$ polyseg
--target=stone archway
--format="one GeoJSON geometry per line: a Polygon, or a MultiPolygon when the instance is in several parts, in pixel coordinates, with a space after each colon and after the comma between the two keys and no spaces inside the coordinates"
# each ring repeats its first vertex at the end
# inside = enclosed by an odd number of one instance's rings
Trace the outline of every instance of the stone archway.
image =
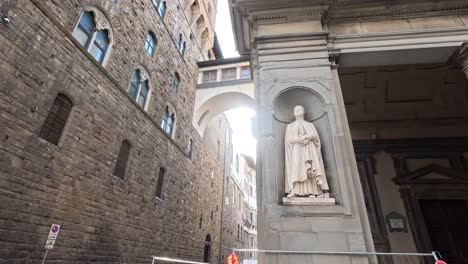
{"type": "Polygon", "coordinates": [[[193,124],[200,135],[203,137],[204,131],[211,120],[218,115],[226,111],[239,107],[244,107],[255,108],[255,103],[253,87],[237,91],[235,91],[228,89],[223,89],[219,92],[219,88],[215,89],[205,89],[197,91],[197,102],[194,113],[193,124]]]}

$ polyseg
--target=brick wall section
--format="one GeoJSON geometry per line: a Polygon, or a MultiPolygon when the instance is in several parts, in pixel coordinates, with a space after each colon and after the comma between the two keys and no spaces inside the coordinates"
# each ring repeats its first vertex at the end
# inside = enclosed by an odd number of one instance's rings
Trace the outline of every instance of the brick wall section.
{"type": "MultiPolygon", "coordinates": [[[[213,240],[212,263],[217,263],[221,215],[215,212],[213,221],[209,221],[211,211],[221,207],[223,181],[221,176],[224,164],[216,156],[216,146],[200,138],[191,125],[193,110],[197,67],[195,61],[201,54],[187,41],[187,52],[184,58],[179,55],[174,43],[177,25],[181,28],[188,27],[180,23],[182,14],[177,13],[176,1],[168,1],[168,12],[163,24],[153,8],[150,0],[119,1],[117,8],[110,4],[111,0],[94,1],[18,0],[9,13],[12,22],[7,26],[0,24],[0,54],[2,60],[0,70],[0,263],[38,263],[44,252],[44,245],[50,224],[56,223],[62,226],[56,246],[49,254],[48,263],[150,263],[150,255],[162,255],[202,261],[205,236],[209,233],[213,240]],[[98,65],[69,37],[84,5],[90,1],[99,6],[109,15],[116,41],[105,69],[98,65]],[[64,93],[74,101],[74,107],[58,147],[38,138],[39,133],[53,101],[58,93],[64,93]],[[126,91],[131,73],[137,63],[143,65],[150,71],[153,92],[147,113],[127,96],[126,91]],[[175,107],[177,116],[177,129],[173,140],[164,135],[159,128],[163,109],[168,102],[175,107]],[[132,144],[126,176],[123,180],[112,175],[121,143],[125,138],[132,144]],[[143,40],[149,28],[157,34],[158,44],[154,58],[150,59],[143,50],[143,40]],[[157,175],[161,166],[167,169],[161,201],[155,199],[157,175]],[[174,70],[179,72],[183,83],[177,96],[170,92],[174,70]],[[194,158],[190,161],[184,153],[189,137],[194,139],[194,158]],[[199,229],[199,215],[203,215],[204,223],[199,229]],[[211,187],[211,170],[215,176],[211,187]]],[[[208,128],[207,133],[221,135],[226,131],[215,127],[208,128]]]]}

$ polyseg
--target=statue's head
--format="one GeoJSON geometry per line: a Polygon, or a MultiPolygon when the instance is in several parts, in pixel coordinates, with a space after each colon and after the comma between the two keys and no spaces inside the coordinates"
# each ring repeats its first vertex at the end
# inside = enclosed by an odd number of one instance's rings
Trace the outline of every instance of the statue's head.
{"type": "Polygon", "coordinates": [[[294,115],[296,119],[300,118],[301,120],[304,116],[304,108],[302,106],[298,105],[299,106],[295,106],[294,111],[294,115]]]}

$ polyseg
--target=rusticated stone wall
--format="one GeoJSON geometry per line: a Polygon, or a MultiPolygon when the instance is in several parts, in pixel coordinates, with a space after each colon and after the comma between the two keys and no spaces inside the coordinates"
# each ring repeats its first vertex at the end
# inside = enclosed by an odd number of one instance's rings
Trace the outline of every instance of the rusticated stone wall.
{"type": "MultiPolygon", "coordinates": [[[[49,228],[52,223],[60,224],[62,228],[54,249],[49,252],[48,263],[151,263],[150,255],[162,255],[199,261],[203,260],[204,240],[209,233],[212,239],[212,264],[218,261],[223,181],[223,158],[217,159],[217,146],[199,136],[192,127],[192,120],[197,70],[196,60],[201,59],[201,52],[189,39],[190,30],[177,1],[168,1],[168,11],[163,22],[155,11],[150,0],[127,1],[119,0],[115,6],[111,0],[69,0],[65,1],[45,0],[1,1],[0,9],[9,11],[11,23],[0,25],[0,263],[37,263],[42,258],[49,228]],[[86,4],[92,4],[103,10],[111,22],[115,41],[108,61],[104,67],[97,64],[73,38],[71,34],[83,8],[86,4]],[[56,146],[38,137],[40,131],[57,93],[63,93],[70,97],[74,104],[60,143],[56,146]],[[148,69],[152,92],[147,110],[142,109],[128,96],[126,91],[131,74],[138,64],[148,69]],[[128,140],[132,145],[126,176],[122,179],[112,175],[122,140],[128,140]],[[159,128],[165,105],[170,105],[176,114],[176,130],[173,138],[166,136],[159,128]],[[153,59],[147,56],[143,46],[145,36],[150,28],[156,35],[158,43],[153,59]],[[155,198],[156,183],[160,166],[166,168],[161,201],[155,198]],[[183,57],[177,52],[176,39],[181,30],[187,37],[187,51],[183,57]],[[177,95],[171,92],[172,77],[175,71],[179,72],[182,82],[177,95]],[[194,141],[193,158],[189,159],[186,154],[189,137],[194,141]]],[[[217,123],[209,127],[208,133],[224,139],[226,119],[221,115],[221,129],[217,123]]]]}

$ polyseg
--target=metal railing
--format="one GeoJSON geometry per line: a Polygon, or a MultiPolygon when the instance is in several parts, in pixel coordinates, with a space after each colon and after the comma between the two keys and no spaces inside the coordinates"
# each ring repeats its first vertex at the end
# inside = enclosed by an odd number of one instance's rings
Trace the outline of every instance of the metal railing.
{"type": "Polygon", "coordinates": [[[290,255],[303,255],[339,257],[369,257],[370,263],[387,264],[422,264],[433,263],[441,258],[439,252],[421,253],[401,253],[379,252],[354,252],[324,251],[282,250],[270,250],[248,249],[239,249],[233,248],[232,252],[237,254],[240,260],[244,259],[248,259],[244,254],[249,253],[281,254],[290,255]]]}
{"type": "MultiPolygon", "coordinates": [[[[298,250],[294,251],[288,250],[270,250],[248,249],[240,249],[234,248],[229,251],[235,253],[239,256],[240,263],[244,263],[243,260],[252,261],[257,261],[246,256],[249,253],[255,253],[255,258],[258,253],[273,254],[300,255],[325,256],[346,257],[369,257],[370,263],[387,264],[432,264],[441,258],[439,252],[423,253],[401,253],[379,252],[358,252],[312,251],[306,251],[298,250]]],[[[152,264],[167,263],[201,264],[208,264],[210,263],[192,261],[165,257],[152,256],[152,264]]]]}

